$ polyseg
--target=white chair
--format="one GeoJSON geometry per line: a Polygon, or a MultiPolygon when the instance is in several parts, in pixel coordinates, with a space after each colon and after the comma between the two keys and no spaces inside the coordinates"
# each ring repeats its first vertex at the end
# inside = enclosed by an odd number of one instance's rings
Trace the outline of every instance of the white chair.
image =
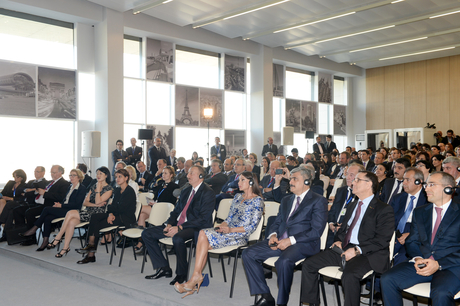
{"type": "MultiPolygon", "coordinates": [[[[423,297],[429,299],[429,306],[431,303],[430,299],[431,283],[420,283],[408,288],[403,290],[403,291],[412,295],[413,295],[413,304],[414,306],[418,305],[417,296],[423,297]]],[[[454,299],[459,299],[460,297],[460,290],[454,297],[454,299]]]]}
{"type": "MultiPolygon", "coordinates": [[[[147,222],[152,225],[157,226],[162,224],[166,222],[174,208],[174,204],[164,202],[160,202],[153,205],[147,222]]],[[[122,261],[126,242],[126,238],[135,239],[139,239],[144,229],[140,228],[129,228],[122,232],[123,243],[123,247],[121,253],[119,263],[120,268],[122,261]]],[[[135,260],[137,259],[133,243],[133,252],[135,260]]],[[[141,205],[138,201],[139,207],[139,212],[136,219],[137,219],[140,212],[141,205]]]]}
{"type": "MultiPolygon", "coordinates": [[[[230,299],[233,295],[234,283],[236,274],[238,257],[240,250],[247,247],[250,242],[259,240],[262,231],[263,221],[264,217],[262,217],[258,224],[256,229],[250,236],[247,244],[243,246],[228,246],[223,248],[215,249],[208,250],[208,254],[217,254],[221,257],[222,255],[229,254],[235,252],[234,264],[232,278],[230,293],[230,299]]],[[[221,258],[221,262],[224,280],[226,283],[226,279],[225,268],[223,258],[221,258]]],[[[209,255],[208,256],[208,264],[210,269],[209,260],[209,255]]]]}
{"type": "MultiPolygon", "coordinates": [[[[325,276],[330,278],[334,280],[334,284],[337,300],[337,305],[341,306],[338,284],[338,280],[342,279],[342,271],[338,271],[340,267],[336,266],[329,266],[321,269],[318,272],[320,276],[320,282],[323,298],[324,304],[327,306],[327,302],[324,288],[324,284],[323,277],[325,276]]],[[[378,274],[371,270],[365,274],[362,278],[362,280],[366,279],[367,277],[371,276],[370,304],[368,305],[373,305],[375,279],[378,274]]],[[[389,249],[389,259],[391,264],[393,258],[395,242],[395,232],[390,240],[389,249]]]]}
{"type": "Polygon", "coordinates": [[[152,198],[155,196],[151,193],[146,193],[146,192],[144,193],[139,193],[138,196],[138,201],[141,202],[142,205],[148,205],[147,196],[148,198],[152,198]]]}
{"type": "Polygon", "coordinates": [[[267,225],[268,218],[272,216],[276,216],[278,213],[280,205],[280,203],[272,201],[265,201],[264,204],[265,205],[264,212],[264,227],[268,226],[267,225]]]}
{"type": "MultiPolygon", "coordinates": [[[[219,219],[224,220],[228,217],[233,198],[228,198],[230,199],[224,199],[220,201],[219,207],[217,211],[216,219],[219,219]]],[[[218,224],[214,224],[216,225],[218,224]]]]}

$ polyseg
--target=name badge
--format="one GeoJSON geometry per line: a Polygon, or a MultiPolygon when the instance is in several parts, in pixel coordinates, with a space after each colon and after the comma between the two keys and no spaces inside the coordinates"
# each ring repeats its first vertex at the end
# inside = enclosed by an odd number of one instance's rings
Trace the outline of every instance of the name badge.
{"type": "Polygon", "coordinates": [[[217,157],[219,157],[220,159],[221,155],[220,152],[219,154],[218,152],[217,157]]]}
{"type": "Polygon", "coordinates": [[[342,210],[340,214],[340,216],[344,216],[346,213],[346,208],[342,209],[342,210]]]}

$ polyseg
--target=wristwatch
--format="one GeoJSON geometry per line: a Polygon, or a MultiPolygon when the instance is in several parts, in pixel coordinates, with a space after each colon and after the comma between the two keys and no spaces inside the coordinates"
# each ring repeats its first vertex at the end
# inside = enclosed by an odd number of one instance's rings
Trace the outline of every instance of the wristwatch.
{"type": "Polygon", "coordinates": [[[361,254],[358,248],[356,246],[354,247],[355,253],[355,255],[357,255],[361,254]]]}

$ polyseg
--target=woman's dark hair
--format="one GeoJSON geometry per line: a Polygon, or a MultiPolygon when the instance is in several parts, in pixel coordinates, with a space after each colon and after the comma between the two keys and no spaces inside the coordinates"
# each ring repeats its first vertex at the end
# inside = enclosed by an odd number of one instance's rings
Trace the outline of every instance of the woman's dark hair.
{"type": "Polygon", "coordinates": [[[99,167],[96,171],[96,172],[99,171],[105,174],[106,176],[106,183],[109,184],[110,184],[111,180],[110,170],[106,167],[104,166],[99,167]]]}
{"type": "Polygon", "coordinates": [[[330,165],[332,161],[331,156],[331,154],[330,153],[326,153],[322,155],[324,156],[322,157],[326,157],[327,159],[326,165],[330,165]]]}
{"type": "Polygon", "coordinates": [[[452,156],[456,156],[455,152],[451,150],[447,151],[446,152],[446,156],[448,153],[451,154],[452,156]]]}
{"type": "Polygon", "coordinates": [[[14,171],[12,175],[18,177],[22,178],[22,183],[25,183],[27,179],[27,176],[23,169],[18,169],[14,171]]]}
{"type": "Polygon", "coordinates": [[[433,171],[433,167],[430,161],[428,160],[420,160],[415,162],[415,166],[419,164],[420,163],[424,164],[425,168],[429,170],[429,174],[430,173],[433,171]]]}
{"type": "Polygon", "coordinates": [[[257,195],[260,196],[262,195],[258,184],[254,178],[253,172],[245,171],[241,173],[241,175],[250,181],[252,181],[253,182],[252,187],[252,192],[257,195]]]}
{"type": "Polygon", "coordinates": [[[265,156],[264,158],[263,156],[263,160],[266,160],[268,165],[267,170],[267,172],[264,172],[264,174],[268,172],[270,165],[270,159],[269,158],[265,156]]]}
{"type": "Polygon", "coordinates": [[[116,171],[115,174],[120,174],[128,178],[128,182],[130,177],[130,176],[129,172],[125,169],[120,169],[116,171]]]}
{"type": "Polygon", "coordinates": [[[196,159],[198,159],[198,154],[195,150],[192,154],[192,158],[190,159],[194,160],[194,156],[196,153],[196,159]]]}
{"type": "Polygon", "coordinates": [[[446,157],[440,154],[435,154],[437,155],[433,155],[431,158],[431,162],[433,158],[435,158],[442,162],[445,158],[446,157]]]}

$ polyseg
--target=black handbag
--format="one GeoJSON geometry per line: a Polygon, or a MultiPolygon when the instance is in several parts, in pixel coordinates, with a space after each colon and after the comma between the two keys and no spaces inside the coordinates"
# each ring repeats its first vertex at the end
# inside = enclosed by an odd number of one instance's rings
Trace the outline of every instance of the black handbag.
{"type": "Polygon", "coordinates": [[[29,238],[27,237],[23,237],[18,235],[21,233],[25,233],[23,232],[27,231],[27,226],[25,225],[21,226],[16,226],[6,230],[6,234],[7,240],[8,245],[11,245],[18,244],[27,240],[29,238]]]}

